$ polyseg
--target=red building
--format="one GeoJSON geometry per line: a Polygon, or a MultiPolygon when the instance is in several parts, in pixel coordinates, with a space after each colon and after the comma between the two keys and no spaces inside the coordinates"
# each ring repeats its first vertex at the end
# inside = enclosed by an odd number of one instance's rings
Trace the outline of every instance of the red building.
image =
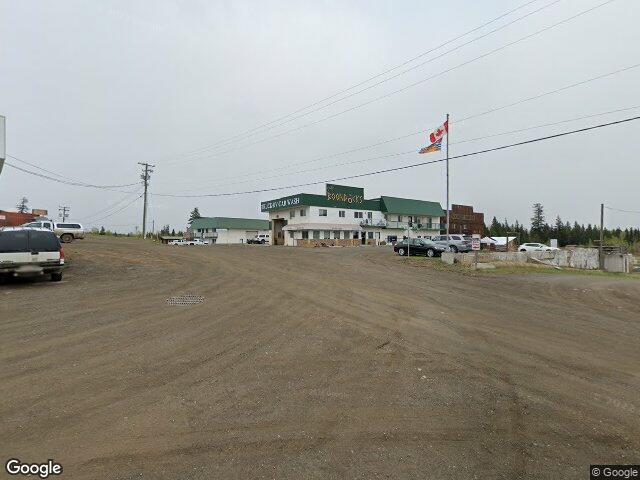
{"type": "Polygon", "coordinates": [[[0,210],[0,227],[11,226],[18,226],[31,221],[38,216],[31,213],[24,213],[12,212],[0,210]]]}
{"type": "MultiPolygon", "coordinates": [[[[484,214],[479,212],[474,212],[472,206],[452,204],[450,212],[450,225],[449,232],[470,235],[475,234],[484,235],[484,214]]],[[[441,225],[445,227],[442,229],[442,233],[446,233],[446,216],[442,216],[441,219],[441,225]]]]}

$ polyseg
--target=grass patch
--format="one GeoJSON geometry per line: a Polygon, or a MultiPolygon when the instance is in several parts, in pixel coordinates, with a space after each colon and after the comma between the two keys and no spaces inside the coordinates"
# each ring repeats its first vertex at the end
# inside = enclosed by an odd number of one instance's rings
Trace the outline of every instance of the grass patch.
{"type": "Polygon", "coordinates": [[[468,266],[459,264],[450,265],[442,262],[440,258],[430,258],[419,256],[413,257],[403,257],[402,261],[411,266],[416,267],[428,268],[435,271],[445,271],[472,276],[476,276],[484,274],[495,275],[532,274],[580,275],[609,278],[640,280],[640,272],[635,272],[630,274],[624,273],[607,272],[598,270],[587,270],[562,267],[560,270],[543,264],[529,264],[525,265],[505,262],[494,262],[495,269],[480,270],[476,270],[472,264],[468,266]]]}

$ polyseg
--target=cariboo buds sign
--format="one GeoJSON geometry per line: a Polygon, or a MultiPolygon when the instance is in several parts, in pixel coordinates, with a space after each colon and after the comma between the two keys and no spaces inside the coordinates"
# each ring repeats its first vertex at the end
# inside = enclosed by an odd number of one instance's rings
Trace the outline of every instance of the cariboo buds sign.
{"type": "Polygon", "coordinates": [[[343,202],[349,204],[360,204],[364,203],[364,189],[362,188],[348,186],[344,186],[332,184],[326,184],[326,196],[328,201],[332,201],[343,202]]]}

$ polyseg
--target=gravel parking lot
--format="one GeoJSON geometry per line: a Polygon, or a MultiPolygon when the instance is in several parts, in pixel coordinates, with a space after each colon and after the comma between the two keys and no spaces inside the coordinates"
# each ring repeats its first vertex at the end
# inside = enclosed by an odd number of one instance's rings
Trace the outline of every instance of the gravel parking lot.
{"type": "Polygon", "coordinates": [[[126,238],[94,237],[64,245],[71,265],[62,282],[11,282],[0,286],[0,452],[30,462],[54,459],[64,466],[63,478],[150,478],[157,479],[266,478],[422,478],[587,479],[589,463],[637,463],[640,459],[640,281],[625,278],[562,274],[462,274],[428,267],[428,262],[407,261],[380,247],[307,249],[257,246],[170,247],[126,238]]]}

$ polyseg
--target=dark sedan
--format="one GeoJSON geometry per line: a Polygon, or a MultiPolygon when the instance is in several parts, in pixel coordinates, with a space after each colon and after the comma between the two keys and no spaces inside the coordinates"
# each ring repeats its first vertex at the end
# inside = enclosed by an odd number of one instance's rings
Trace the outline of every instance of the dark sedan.
{"type": "Polygon", "coordinates": [[[407,244],[407,239],[404,239],[395,244],[394,251],[395,252],[402,256],[411,255],[425,255],[428,257],[440,256],[446,250],[445,246],[437,244],[430,240],[418,238],[410,238],[407,244]]]}

